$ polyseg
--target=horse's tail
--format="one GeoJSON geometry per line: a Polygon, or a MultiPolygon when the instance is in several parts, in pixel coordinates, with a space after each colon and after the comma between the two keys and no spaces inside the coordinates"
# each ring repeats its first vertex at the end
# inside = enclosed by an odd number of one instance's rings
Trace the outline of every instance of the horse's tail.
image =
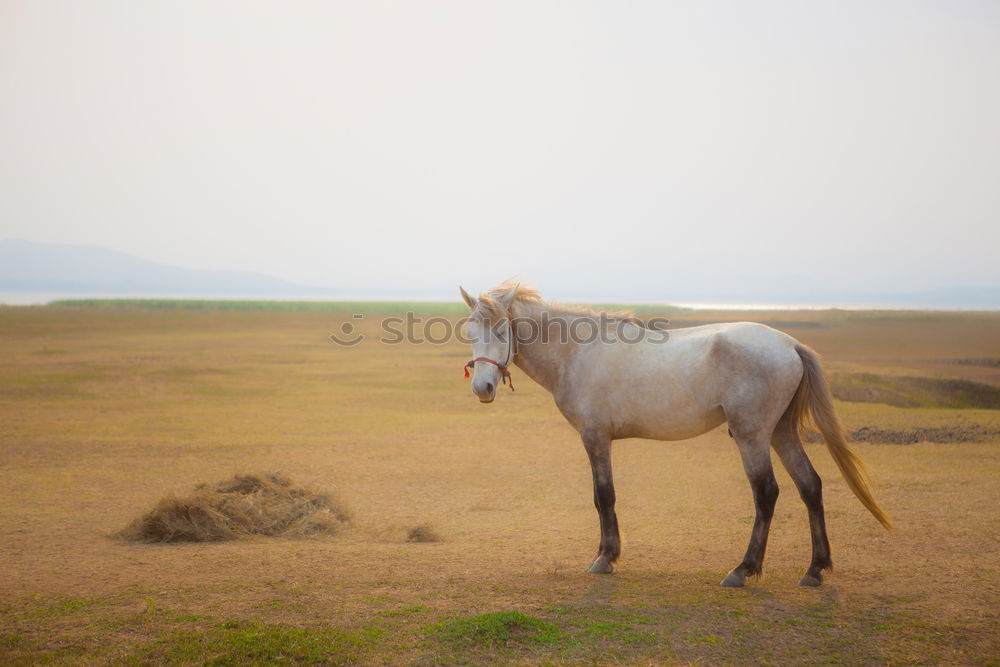
{"type": "Polygon", "coordinates": [[[795,347],[803,365],[803,377],[794,396],[790,410],[797,426],[803,425],[808,412],[824,439],[832,456],[849,487],[865,508],[888,530],[893,530],[891,519],[880,507],[873,496],[864,463],[846,442],[844,429],[834,409],[832,397],[817,354],[807,346],[800,344],[795,347]]]}

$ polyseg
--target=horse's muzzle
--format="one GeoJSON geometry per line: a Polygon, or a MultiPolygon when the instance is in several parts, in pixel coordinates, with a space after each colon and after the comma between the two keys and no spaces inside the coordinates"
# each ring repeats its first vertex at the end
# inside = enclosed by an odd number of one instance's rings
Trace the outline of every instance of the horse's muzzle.
{"type": "Polygon", "coordinates": [[[483,386],[478,386],[474,381],[473,386],[473,392],[479,399],[481,403],[490,403],[494,401],[496,393],[496,386],[493,382],[488,382],[483,386]]]}

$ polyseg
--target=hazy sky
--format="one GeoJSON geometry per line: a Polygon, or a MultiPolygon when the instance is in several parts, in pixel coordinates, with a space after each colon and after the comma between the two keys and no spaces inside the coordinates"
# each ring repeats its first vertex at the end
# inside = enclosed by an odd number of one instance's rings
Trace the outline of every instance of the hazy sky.
{"type": "Polygon", "coordinates": [[[103,246],[186,267],[255,269],[300,283],[452,296],[458,282],[477,290],[517,273],[554,295],[683,300],[700,286],[781,284],[896,291],[962,283],[1000,286],[1000,1],[880,2],[646,2],[302,1],[0,0],[0,237],[103,246]]]}

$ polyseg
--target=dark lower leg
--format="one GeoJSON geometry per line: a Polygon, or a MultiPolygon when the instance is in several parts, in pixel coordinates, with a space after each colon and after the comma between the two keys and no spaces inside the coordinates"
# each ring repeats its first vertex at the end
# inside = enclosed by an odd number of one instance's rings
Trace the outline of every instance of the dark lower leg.
{"type": "Polygon", "coordinates": [[[739,567],[746,576],[756,576],[761,574],[763,561],[766,549],[770,525],[779,491],[777,483],[772,470],[768,470],[767,473],[752,481],[752,485],[756,512],[755,520],[748,546],[744,558],[739,567]]]}
{"type": "Polygon", "coordinates": [[[615,492],[613,486],[610,482],[599,482],[595,481],[595,505],[600,519],[601,535],[598,556],[604,556],[611,562],[617,560],[620,554],[620,542],[618,525],[615,510],[615,492]]]}
{"type": "Polygon", "coordinates": [[[610,439],[584,436],[584,441],[592,468],[594,491],[594,501],[600,522],[601,536],[598,553],[588,571],[595,573],[608,573],[612,571],[612,563],[617,560],[620,554],[620,539],[615,507],[616,500],[612,472],[610,454],[610,439]]]}
{"type": "Polygon", "coordinates": [[[825,523],[825,516],[822,498],[822,481],[810,465],[808,470],[812,473],[799,488],[800,495],[808,510],[809,515],[812,546],[812,560],[805,576],[800,583],[807,585],[815,585],[822,582],[822,571],[832,569],[832,561],[825,523]]]}
{"type": "Polygon", "coordinates": [[[743,561],[722,581],[725,586],[742,586],[748,576],[760,576],[766,548],[770,525],[779,491],[772,469],[768,468],[766,472],[751,478],[751,486],[753,491],[756,513],[755,519],[748,546],[743,561]]]}

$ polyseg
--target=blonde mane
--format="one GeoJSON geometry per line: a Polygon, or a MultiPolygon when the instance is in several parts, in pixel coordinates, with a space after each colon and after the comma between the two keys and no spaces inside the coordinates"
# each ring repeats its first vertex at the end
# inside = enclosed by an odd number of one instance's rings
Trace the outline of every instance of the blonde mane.
{"type": "Polygon", "coordinates": [[[599,319],[603,313],[607,318],[628,320],[638,322],[635,313],[631,310],[601,311],[588,306],[573,306],[543,299],[537,289],[510,278],[502,283],[480,294],[476,309],[470,314],[471,318],[489,325],[503,321],[509,316],[502,302],[515,290],[513,304],[520,303],[547,310],[552,317],[563,317],[599,319]]]}

